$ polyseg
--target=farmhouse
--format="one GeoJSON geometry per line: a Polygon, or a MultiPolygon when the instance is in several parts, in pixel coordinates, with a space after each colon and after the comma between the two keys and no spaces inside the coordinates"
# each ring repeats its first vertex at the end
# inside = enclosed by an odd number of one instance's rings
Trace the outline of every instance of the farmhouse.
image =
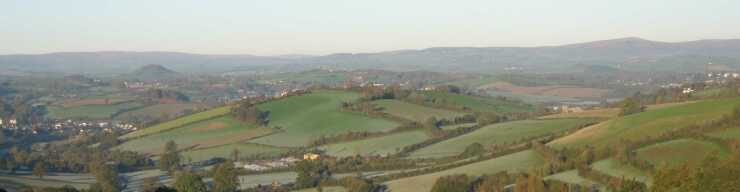
{"type": "Polygon", "coordinates": [[[306,160],[318,160],[320,156],[320,155],[312,153],[307,153],[303,155],[303,159],[306,160]]]}

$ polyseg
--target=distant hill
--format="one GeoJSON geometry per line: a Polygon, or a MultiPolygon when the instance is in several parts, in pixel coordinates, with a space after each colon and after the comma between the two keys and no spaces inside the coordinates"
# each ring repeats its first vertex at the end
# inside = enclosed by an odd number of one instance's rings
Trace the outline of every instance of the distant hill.
{"type": "Polygon", "coordinates": [[[146,65],[138,69],[131,73],[126,77],[142,80],[152,80],[171,79],[175,78],[182,77],[180,73],[174,71],[166,68],[160,65],[150,64],[152,65],[146,65]]]}
{"type": "Polygon", "coordinates": [[[298,71],[319,68],[342,69],[350,70],[361,69],[378,69],[400,71],[425,70],[443,72],[467,72],[500,73],[510,69],[515,69],[527,72],[555,72],[570,71],[587,66],[601,66],[630,71],[669,71],[692,72],[703,71],[710,62],[724,70],[740,70],[740,39],[718,40],[704,40],[674,43],[653,41],[637,38],[615,39],[557,46],[527,47],[438,47],[419,50],[403,50],[373,53],[337,54],[321,56],[287,55],[271,57],[266,57],[247,55],[208,55],[168,52],[91,52],[57,53],[34,55],[0,55],[0,69],[24,72],[100,73],[108,73],[119,74],[123,71],[130,71],[148,64],[155,63],[182,73],[218,73],[234,71],[249,71],[272,72],[298,71]]]}

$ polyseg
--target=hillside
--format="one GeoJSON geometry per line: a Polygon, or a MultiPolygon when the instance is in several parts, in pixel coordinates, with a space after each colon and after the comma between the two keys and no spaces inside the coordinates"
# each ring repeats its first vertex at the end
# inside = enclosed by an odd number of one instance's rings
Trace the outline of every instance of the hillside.
{"type": "Polygon", "coordinates": [[[329,136],[350,131],[365,131],[374,132],[391,130],[399,125],[395,122],[378,118],[372,118],[359,113],[343,111],[341,109],[341,102],[358,100],[360,95],[352,92],[336,91],[315,91],[311,94],[290,97],[258,105],[260,109],[270,112],[270,126],[279,127],[283,132],[254,140],[250,142],[276,146],[296,147],[308,144],[311,140],[323,135],[329,136]]]}
{"type": "Polygon", "coordinates": [[[172,79],[182,77],[182,75],[174,71],[159,65],[150,64],[152,65],[147,65],[143,66],[126,76],[128,78],[141,80],[146,81],[150,81],[168,79],[172,79]]]}
{"type": "Polygon", "coordinates": [[[637,38],[616,39],[556,46],[530,47],[437,47],[419,50],[404,50],[373,53],[361,53],[353,54],[341,53],[324,56],[308,57],[265,57],[246,55],[207,55],[167,52],[79,52],[32,55],[0,55],[0,68],[23,72],[45,72],[80,73],[72,69],[85,69],[89,72],[119,74],[123,71],[130,71],[147,64],[156,63],[183,73],[211,73],[241,70],[299,71],[318,68],[353,69],[380,69],[398,71],[408,71],[423,70],[445,72],[464,72],[499,73],[505,68],[513,66],[532,72],[575,71],[582,70],[582,64],[587,64],[636,71],[670,71],[693,72],[703,70],[705,64],[711,62],[732,69],[738,69],[740,61],[740,39],[718,40],[704,40],[674,43],[653,41],[637,38]]]}
{"type": "Polygon", "coordinates": [[[693,124],[705,122],[722,117],[722,115],[729,114],[734,107],[740,103],[740,98],[735,98],[731,99],[707,100],[692,103],[664,107],[636,114],[615,118],[583,129],[573,134],[547,144],[556,148],[571,147],[577,147],[589,145],[599,147],[605,147],[618,142],[623,139],[638,140],[648,137],[655,137],[693,124]]]}

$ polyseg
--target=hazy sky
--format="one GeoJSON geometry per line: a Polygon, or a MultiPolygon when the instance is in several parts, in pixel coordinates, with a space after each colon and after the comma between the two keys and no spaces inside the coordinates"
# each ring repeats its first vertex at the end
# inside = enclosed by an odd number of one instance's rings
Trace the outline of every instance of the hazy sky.
{"type": "Polygon", "coordinates": [[[415,49],[439,46],[522,46],[553,45],[632,36],[661,41],[679,41],[703,39],[740,38],[740,1],[732,0],[519,0],[504,1],[496,0],[292,0],[197,0],[168,0],[0,0],[0,54],[117,50],[128,51],[178,51],[195,53],[276,55],[283,54],[324,54],[340,52],[370,52],[403,49],[415,49]]]}

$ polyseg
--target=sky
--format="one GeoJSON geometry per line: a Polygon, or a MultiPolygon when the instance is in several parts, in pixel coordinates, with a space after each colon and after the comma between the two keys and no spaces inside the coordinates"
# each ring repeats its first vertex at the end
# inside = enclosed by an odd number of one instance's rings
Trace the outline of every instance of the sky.
{"type": "Polygon", "coordinates": [[[30,54],[78,51],[171,51],[210,54],[244,54],[261,55],[354,53],[459,46],[533,46],[556,45],[626,37],[638,37],[652,40],[673,42],[706,39],[723,39],[740,38],[740,1],[728,0],[509,0],[304,0],[63,0],[56,1],[40,0],[0,0],[0,54],[30,54]]]}

